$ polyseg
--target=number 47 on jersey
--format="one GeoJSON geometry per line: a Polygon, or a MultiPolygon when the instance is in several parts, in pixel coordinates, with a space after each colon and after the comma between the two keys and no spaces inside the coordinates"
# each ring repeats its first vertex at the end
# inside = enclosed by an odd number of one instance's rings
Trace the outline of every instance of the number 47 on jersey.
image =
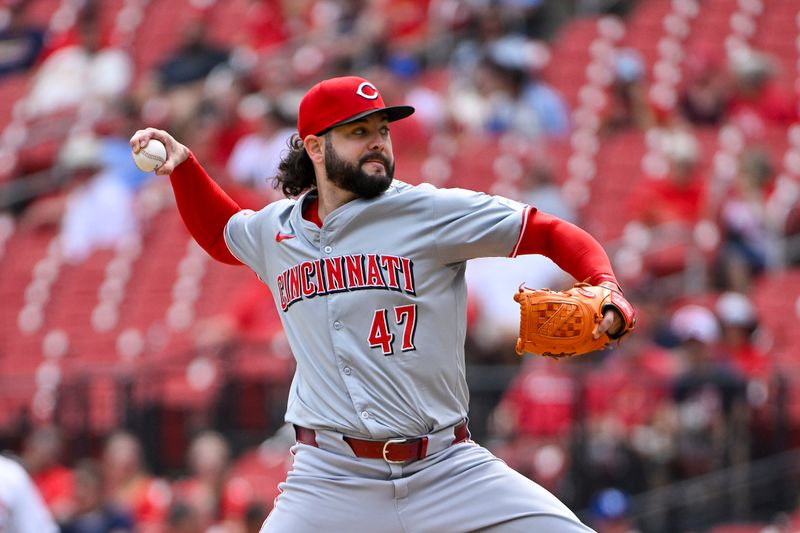
{"type": "Polygon", "coordinates": [[[384,308],[375,310],[369,334],[368,341],[371,348],[380,348],[385,356],[393,355],[396,336],[393,330],[401,334],[402,341],[400,351],[403,352],[415,350],[414,338],[417,320],[417,304],[395,306],[392,310],[384,308]]]}

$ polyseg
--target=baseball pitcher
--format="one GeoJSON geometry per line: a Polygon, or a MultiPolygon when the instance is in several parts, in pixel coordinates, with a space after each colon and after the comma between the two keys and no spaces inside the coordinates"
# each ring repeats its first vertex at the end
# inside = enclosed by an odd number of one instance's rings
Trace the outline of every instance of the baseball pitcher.
{"type": "MultiPolygon", "coordinates": [[[[320,531],[400,533],[511,532],[591,532],[562,502],[534,482],[519,474],[470,439],[467,423],[468,392],[465,380],[466,287],[464,277],[467,259],[491,256],[546,255],[578,280],[620,291],[607,255],[594,239],[578,227],[510,199],[469,191],[410,185],[396,179],[390,124],[415,112],[410,106],[386,106],[378,89],[366,79],[352,76],[327,79],[310,88],[299,105],[298,134],[293,137],[275,180],[286,196],[256,212],[240,208],[207,174],[189,150],[164,131],[148,128],[135,133],[130,142],[135,153],[154,138],[166,144],[168,159],[156,172],[170,177],[181,216],[194,238],[217,261],[247,266],[269,287],[297,363],[285,419],[295,426],[294,463],[261,532],[316,533],[320,531]]],[[[592,335],[620,335],[628,330],[633,317],[612,305],[599,316],[592,335]]]]}

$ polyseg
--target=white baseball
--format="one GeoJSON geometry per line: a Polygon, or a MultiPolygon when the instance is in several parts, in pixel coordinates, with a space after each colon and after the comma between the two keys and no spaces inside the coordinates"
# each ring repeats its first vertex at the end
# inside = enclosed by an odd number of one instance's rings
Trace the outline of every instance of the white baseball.
{"type": "Polygon", "coordinates": [[[167,155],[165,145],[160,141],[156,139],[150,139],[147,145],[138,152],[132,154],[134,162],[139,169],[145,172],[153,172],[165,163],[167,155]]]}

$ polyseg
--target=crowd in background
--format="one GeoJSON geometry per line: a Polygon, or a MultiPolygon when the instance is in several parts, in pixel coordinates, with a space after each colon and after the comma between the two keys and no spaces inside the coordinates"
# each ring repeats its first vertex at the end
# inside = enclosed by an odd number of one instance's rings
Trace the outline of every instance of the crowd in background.
{"type": "MultiPolygon", "coordinates": [[[[688,49],[677,101],[668,107],[648,90],[647,63],[634,48],[618,49],[598,131],[602,142],[639,131],[664,157],[628,180],[628,194],[615,205],[579,205],[565,189],[549,150],[568,144],[574,127],[569,100],[546,80],[546,67],[558,68],[558,57],[549,57],[548,45],[570,19],[607,13],[623,17],[644,2],[513,0],[481,1],[241,0],[247,12],[232,36],[214,37],[213,2],[192,2],[177,44],[142,71],[136,55],[103,21],[104,1],[76,1],[75,20],[60,33],[26,18],[29,1],[16,0],[1,10],[0,49],[15,52],[0,56],[0,78],[29,71],[23,111],[30,121],[54,121],[65,114],[71,124],[50,160],[20,157],[3,182],[7,186],[47,167],[60,178],[5,205],[25,231],[57,227],[64,261],[79,265],[97,249],[111,248],[144,230],[149,213],[172,202],[168,183],[138,171],[132,164],[126,138],[143,125],[166,129],[186,145],[240,205],[256,209],[279,196],[269,181],[295,128],[297,105],[305,89],[323,77],[357,72],[381,87],[386,102],[405,102],[417,108],[413,119],[392,125],[399,179],[459,186],[458,175],[446,177],[434,164],[420,166],[421,175],[405,175],[403,162],[449,152],[463,139],[477,138],[522,143],[521,179],[504,190],[488,179],[479,185],[590,228],[600,210],[624,222],[624,231],[605,240],[627,295],[639,310],[636,332],[613,350],[570,361],[512,355],[518,319],[511,295],[518,284],[562,288],[572,280],[541,256],[469,262],[468,380],[485,385],[472,393],[473,438],[579,510],[598,531],[632,531],[644,525],[627,520],[632,496],[774,456],[796,447],[800,418],[787,406],[796,389],[783,361],[772,356],[772,340],[751,294],[759,279],[800,264],[800,209],[778,180],[780,161],[764,140],[775,130],[786,132],[798,121],[798,93],[791,76],[776,69],[773,58],[757,50],[738,50],[726,56],[688,49]],[[704,163],[702,135],[728,129],[739,154],[728,165],[704,163]],[[487,386],[476,375],[497,377],[500,387],[487,386]]],[[[272,485],[255,494],[232,472],[235,456],[227,435],[209,429],[193,436],[182,469],[150,473],[140,435],[120,430],[105,436],[91,454],[76,453],[57,427],[43,425],[15,438],[12,450],[31,476],[54,517],[66,532],[136,531],[153,532],[238,531],[257,531],[277,491],[272,485]]],[[[269,298],[250,289],[231,297],[230,308],[197,324],[194,340],[199,351],[239,340],[274,344],[281,331],[269,298]]],[[[740,493],[753,517],[781,528],[796,504],[750,489],[740,493]]],[[[260,483],[275,483],[288,466],[282,459],[292,439],[278,423],[262,429],[264,438],[277,434],[257,450],[275,467],[260,483]]],[[[664,531],[691,531],[711,527],[702,517],[667,517],[664,531]]]]}

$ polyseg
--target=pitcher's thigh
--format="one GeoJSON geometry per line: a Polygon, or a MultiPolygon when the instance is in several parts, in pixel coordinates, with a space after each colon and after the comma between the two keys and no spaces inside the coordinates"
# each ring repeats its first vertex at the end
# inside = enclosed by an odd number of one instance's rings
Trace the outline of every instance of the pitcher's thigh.
{"type": "Polygon", "coordinates": [[[353,459],[339,457],[321,450],[305,448],[297,453],[293,467],[280,487],[281,491],[270,514],[262,526],[261,533],[320,533],[340,531],[351,531],[383,533],[402,532],[393,500],[394,490],[390,481],[359,476],[353,459]]]}
{"type": "Polygon", "coordinates": [[[513,470],[482,447],[470,444],[455,446],[450,457],[414,476],[413,484],[410,488],[408,504],[402,508],[401,518],[411,532],[417,533],[490,531],[494,533],[513,533],[519,531],[543,531],[559,533],[587,533],[593,531],[583,524],[569,508],[544,488],[513,470]]]}
{"type": "Polygon", "coordinates": [[[538,516],[529,516],[477,530],[473,533],[533,533],[537,532],[582,533],[595,533],[592,529],[577,520],[571,519],[560,516],[536,515],[538,516]]]}

